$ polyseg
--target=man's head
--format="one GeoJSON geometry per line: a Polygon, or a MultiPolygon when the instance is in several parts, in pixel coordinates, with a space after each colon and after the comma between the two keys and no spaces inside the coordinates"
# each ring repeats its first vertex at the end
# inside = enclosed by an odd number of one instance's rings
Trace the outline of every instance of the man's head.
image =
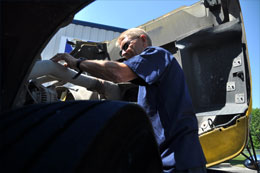
{"type": "Polygon", "coordinates": [[[138,28],[131,28],[133,29],[129,29],[121,34],[118,39],[116,44],[120,49],[120,55],[125,58],[128,59],[134,56],[139,54],[147,47],[152,45],[152,42],[150,38],[147,33],[143,30],[138,28]]]}

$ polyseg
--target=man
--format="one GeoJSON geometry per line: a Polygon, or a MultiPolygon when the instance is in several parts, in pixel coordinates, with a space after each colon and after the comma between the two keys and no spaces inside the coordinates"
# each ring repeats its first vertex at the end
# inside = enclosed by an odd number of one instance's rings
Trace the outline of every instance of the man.
{"type": "Polygon", "coordinates": [[[117,45],[121,48],[120,55],[127,60],[122,63],[113,61],[91,60],[80,61],[67,54],[58,54],[51,59],[56,62],[63,60],[67,61],[67,66],[74,69],[79,69],[87,72],[97,77],[115,82],[122,82],[131,81],[139,85],[138,99],[138,103],[144,108],[148,115],[152,124],[161,155],[164,172],[206,172],[204,155],[198,139],[198,133],[197,120],[193,111],[191,101],[185,81],[183,72],[176,60],[171,53],[164,49],[159,47],[153,47],[151,40],[144,30],[136,28],[132,28],[122,33],[117,40],[117,45]]]}

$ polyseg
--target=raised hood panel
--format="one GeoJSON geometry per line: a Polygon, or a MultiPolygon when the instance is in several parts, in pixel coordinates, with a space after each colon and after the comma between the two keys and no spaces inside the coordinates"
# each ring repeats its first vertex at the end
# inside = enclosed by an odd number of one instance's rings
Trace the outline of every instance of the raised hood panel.
{"type": "Polygon", "coordinates": [[[94,0],[79,0],[61,1],[63,0],[47,1],[32,0],[30,1],[5,1],[1,2],[1,24],[2,28],[1,37],[1,59],[0,63],[1,67],[0,80],[1,92],[0,99],[0,110],[10,109],[14,103],[18,101],[16,97],[19,92],[21,87],[25,81],[36,59],[50,39],[60,27],[67,25],[72,21],[75,13],[94,0]]]}

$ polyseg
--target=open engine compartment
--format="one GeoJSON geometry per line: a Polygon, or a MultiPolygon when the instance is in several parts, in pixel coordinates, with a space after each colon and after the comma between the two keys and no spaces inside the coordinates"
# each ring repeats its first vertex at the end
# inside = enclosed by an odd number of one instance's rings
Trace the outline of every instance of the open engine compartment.
{"type": "MultiPolygon", "coordinates": [[[[251,78],[248,54],[242,15],[240,6],[238,0],[220,0],[216,1],[204,0],[197,3],[189,7],[185,7],[177,9],[159,18],[144,24],[139,27],[147,31],[151,37],[155,46],[160,46],[170,51],[175,57],[183,69],[192,99],[195,112],[199,123],[198,124],[200,139],[209,167],[230,159],[238,155],[243,150],[247,143],[249,117],[251,110],[252,103],[251,94],[251,78]]],[[[105,82],[105,86],[100,84],[100,80],[85,74],[76,79],[72,79],[76,72],[54,63],[50,61],[37,61],[31,71],[27,78],[22,80],[23,84],[13,102],[13,107],[21,107],[29,104],[42,103],[50,103],[60,101],[83,100],[116,100],[136,102],[137,86],[129,83],[124,83],[116,84],[109,82],[105,82]],[[64,85],[69,82],[70,84],[64,85]]],[[[90,59],[98,59],[117,60],[119,49],[115,45],[116,39],[101,43],[77,41],[73,43],[75,47],[71,54],[77,58],[84,57],[90,59]]],[[[13,94],[11,98],[7,99],[9,104],[15,96],[13,94]]],[[[34,60],[39,59],[39,54],[34,56],[34,60]]],[[[1,107],[8,107],[7,103],[1,107]]],[[[26,67],[31,66],[27,64],[26,67]]]]}

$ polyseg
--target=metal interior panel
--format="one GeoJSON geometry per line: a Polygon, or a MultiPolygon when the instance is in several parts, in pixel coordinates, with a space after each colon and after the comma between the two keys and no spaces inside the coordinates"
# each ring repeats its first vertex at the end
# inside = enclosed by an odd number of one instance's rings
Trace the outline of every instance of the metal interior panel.
{"type": "MultiPolygon", "coordinates": [[[[193,101],[194,107],[197,113],[217,110],[223,108],[228,103],[243,105],[247,101],[246,86],[246,79],[242,77],[245,73],[245,70],[243,52],[241,41],[242,30],[239,21],[233,21],[215,27],[203,30],[181,40],[177,41],[177,45],[182,45],[184,48],[180,50],[181,62],[193,101]],[[227,90],[227,84],[231,81],[237,87],[233,90],[227,90]],[[233,66],[234,62],[238,57],[241,58],[240,66],[233,66]],[[236,95],[243,94],[243,100],[237,101],[236,95]],[[241,76],[237,75],[240,73],[241,76]]],[[[243,113],[241,112],[235,112],[240,109],[234,109],[232,113],[243,113]]]]}

